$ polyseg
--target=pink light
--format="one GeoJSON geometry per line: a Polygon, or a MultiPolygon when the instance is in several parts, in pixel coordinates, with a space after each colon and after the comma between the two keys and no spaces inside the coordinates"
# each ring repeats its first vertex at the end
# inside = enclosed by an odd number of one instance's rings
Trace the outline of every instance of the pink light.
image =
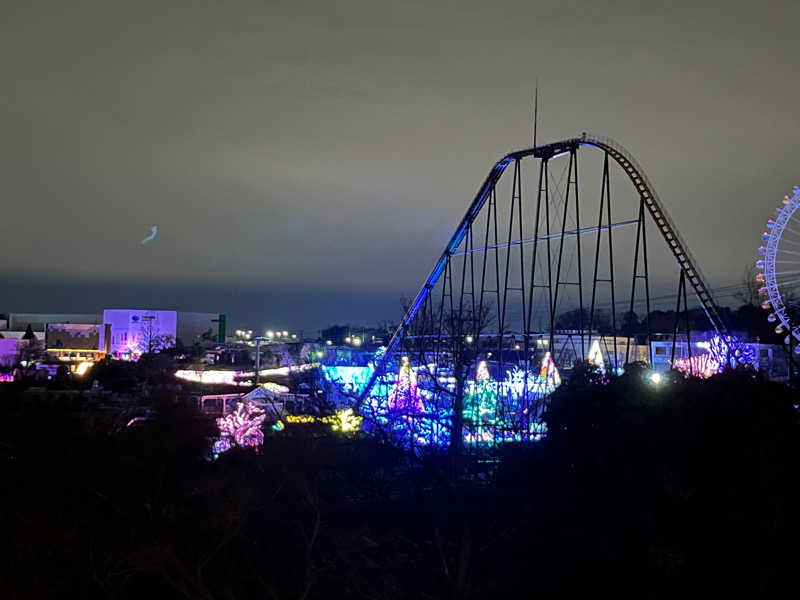
{"type": "Polygon", "coordinates": [[[262,445],[264,440],[264,435],[261,428],[266,416],[262,408],[243,402],[238,404],[235,410],[227,416],[216,420],[219,428],[221,437],[232,439],[236,445],[244,447],[258,447],[262,445]]]}
{"type": "Polygon", "coordinates": [[[710,354],[700,354],[702,355],[692,356],[691,360],[687,359],[676,359],[671,365],[686,377],[693,376],[706,379],[721,371],[721,367],[718,361],[710,354]]]}

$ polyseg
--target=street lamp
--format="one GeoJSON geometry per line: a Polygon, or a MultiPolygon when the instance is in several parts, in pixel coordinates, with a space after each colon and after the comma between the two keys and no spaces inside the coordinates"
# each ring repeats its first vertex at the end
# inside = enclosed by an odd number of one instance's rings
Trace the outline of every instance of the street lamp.
{"type": "Polygon", "coordinates": [[[254,339],[256,346],[256,360],[255,379],[255,383],[257,387],[259,384],[259,379],[261,362],[260,359],[260,348],[261,342],[266,341],[266,338],[259,336],[254,339]]]}

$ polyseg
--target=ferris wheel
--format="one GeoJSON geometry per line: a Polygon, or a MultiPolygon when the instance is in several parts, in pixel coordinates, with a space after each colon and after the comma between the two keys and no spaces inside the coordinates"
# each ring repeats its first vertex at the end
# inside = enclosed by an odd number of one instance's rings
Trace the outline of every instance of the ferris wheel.
{"type": "MultiPolygon", "coordinates": [[[[759,290],[762,301],[762,307],[772,311],[768,316],[769,322],[776,323],[775,330],[778,334],[787,333],[785,341],[789,344],[792,336],[800,343],[800,211],[800,187],[794,186],[792,196],[786,195],[781,206],[776,207],[774,216],[767,221],[767,230],[762,235],[762,241],[766,244],[759,247],[759,259],[756,265],[759,270],[757,279],[764,284],[759,290]]],[[[796,353],[800,354],[800,344],[794,348],[796,353]]]]}

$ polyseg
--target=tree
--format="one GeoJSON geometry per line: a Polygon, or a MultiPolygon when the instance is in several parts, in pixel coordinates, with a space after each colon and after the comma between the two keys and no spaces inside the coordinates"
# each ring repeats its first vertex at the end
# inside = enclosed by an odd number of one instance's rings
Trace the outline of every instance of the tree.
{"type": "Polygon", "coordinates": [[[589,316],[590,316],[589,310],[576,308],[572,310],[564,312],[557,317],[554,325],[555,329],[570,330],[586,330],[589,326],[590,320],[589,316]]]}
{"type": "Polygon", "coordinates": [[[140,353],[150,353],[157,352],[175,346],[175,338],[170,334],[162,333],[156,324],[154,323],[155,319],[153,315],[146,315],[142,317],[141,334],[142,332],[141,340],[138,340],[137,347],[140,353]]]}
{"type": "Polygon", "coordinates": [[[741,287],[739,291],[735,293],[734,297],[746,305],[759,306],[759,290],[763,284],[757,280],[759,270],[756,266],[752,265],[745,267],[742,278],[741,287]]]}
{"type": "Polygon", "coordinates": [[[418,385],[426,387],[432,397],[432,406],[425,412],[449,415],[449,448],[452,456],[456,457],[462,454],[463,442],[465,398],[470,377],[474,374],[478,361],[486,358],[497,345],[497,337],[487,335],[491,319],[491,308],[487,305],[482,307],[454,309],[435,309],[429,306],[418,313],[416,318],[410,325],[402,341],[401,352],[410,357],[411,364],[417,368],[418,385]],[[453,385],[442,381],[441,373],[448,373],[453,380],[453,385]]]}

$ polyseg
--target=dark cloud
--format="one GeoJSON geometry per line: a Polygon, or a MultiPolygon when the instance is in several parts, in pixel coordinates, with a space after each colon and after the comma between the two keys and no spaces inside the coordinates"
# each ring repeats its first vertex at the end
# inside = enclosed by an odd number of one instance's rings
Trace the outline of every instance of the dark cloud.
{"type": "Polygon", "coordinates": [[[796,30],[800,10],[795,2],[672,2],[661,7],[639,2],[313,2],[29,2],[7,3],[0,24],[0,177],[3,308],[22,310],[34,303],[25,282],[38,277],[49,308],[76,303],[65,280],[90,287],[100,307],[127,289],[131,305],[184,304],[186,309],[214,309],[184,293],[207,284],[240,292],[219,295],[219,309],[253,318],[281,313],[317,327],[330,308],[352,291],[352,301],[341,303],[340,319],[354,321],[396,316],[398,295],[414,293],[442,248],[443,231],[452,230],[492,162],[506,151],[530,143],[530,99],[535,75],[542,84],[541,139],[558,139],[588,130],[621,140],[643,164],[713,285],[735,283],[752,256],[769,209],[798,179],[797,63],[796,30]],[[160,234],[152,243],[141,247],[142,234],[157,222],[160,234]]]}

